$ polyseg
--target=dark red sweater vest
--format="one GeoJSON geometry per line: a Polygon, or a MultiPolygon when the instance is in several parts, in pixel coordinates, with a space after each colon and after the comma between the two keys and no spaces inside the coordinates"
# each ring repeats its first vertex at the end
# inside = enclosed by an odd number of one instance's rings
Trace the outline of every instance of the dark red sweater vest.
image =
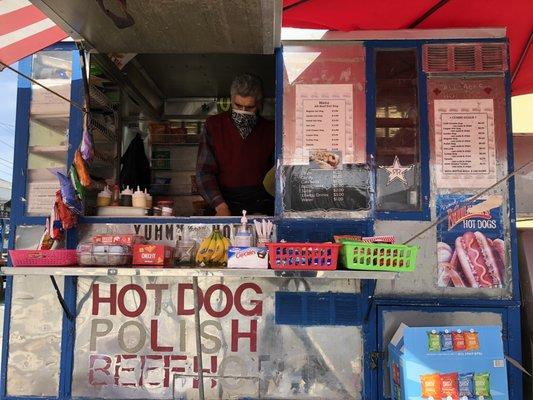
{"type": "Polygon", "coordinates": [[[214,155],[219,168],[218,183],[221,188],[235,188],[249,186],[261,186],[265,175],[273,165],[274,141],[274,123],[259,117],[258,123],[247,137],[243,139],[231,119],[231,112],[226,112],[210,117],[206,121],[206,127],[211,136],[214,149],[214,155]]]}

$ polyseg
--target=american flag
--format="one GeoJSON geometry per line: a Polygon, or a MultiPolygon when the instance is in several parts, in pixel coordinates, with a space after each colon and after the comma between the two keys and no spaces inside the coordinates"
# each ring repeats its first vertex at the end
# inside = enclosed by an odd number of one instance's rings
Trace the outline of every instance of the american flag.
{"type": "MultiPolygon", "coordinates": [[[[9,65],[19,60],[67,37],[67,34],[58,27],[37,8],[28,1],[24,0],[0,0],[0,61],[5,64],[9,65]]],[[[0,63],[0,70],[3,68],[0,63]]]]}

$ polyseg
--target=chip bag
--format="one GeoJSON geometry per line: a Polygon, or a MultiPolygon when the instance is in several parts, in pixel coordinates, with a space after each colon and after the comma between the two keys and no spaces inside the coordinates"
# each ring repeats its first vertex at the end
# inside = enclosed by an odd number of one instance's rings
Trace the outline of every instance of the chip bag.
{"type": "Polygon", "coordinates": [[[75,151],[74,164],[73,162],[75,168],[80,181],[83,186],[87,188],[91,186],[91,179],[84,160],[82,157],[80,150],[75,151]]]}
{"type": "Polygon", "coordinates": [[[490,395],[490,377],[489,373],[475,373],[474,376],[474,387],[475,395],[479,397],[480,396],[484,396],[486,399],[488,395],[489,397],[490,395]]]}
{"type": "Polygon", "coordinates": [[[463,332],[459,331],[455,332],[452,332],[452,336],[453,348],[454,351],[462,351],[466,350],[466,345],[464,336],[463,332]]]}
{"type": "Polygon", "coordinates": [[[441,351],[441,346],[440,335],[435,331],[430,331],[432,332],[427,332],[428,338],[428,351],[437,352],[441,351]]]}
{"type": "Polygon", "coordinates": [[[76,193],[76,191],[72,183],[71,179],[66,176],[60,172],[56,172],[56,176],[58,177],[60,184],[61,202],[69,208],[75,214],[79,215],[83,214],[83,206],[81,202],[76,193]]]}
{"type": "Polygon", "coordinates": [[[431,397],[434,399],[439,399],[442,397],[441,386],[441,382],[439,374],[427,374],[420,376],[421,388],[421,396],[425,398],[431,397]]]}
{"type": "Polygon", "coordinates": [[[465,346],[467,351],[473,351],[478,350],[480,349],[478,333],[476,332],[471,331],[469,332],[464,332],[465,346]]]}
{"type": "Polygon", "coordinates": [[[459,398],[458,375],[459,374],[455,372],[453,373],[440,374],[441,394],[442,398],[447,398],[451,397],[451,399],[456,400],[460,399],[459,398]]]}
{"type": "Polygon", "coordinates": [[[441,332],[440,336],[441,342],[441,351],[453,351],[453,347],[452,334],[448,332],[450,331],[444,331],[446,332],[441,332]]]}
{"type": "Polygon", "coordinates": [[[458,375],[459,383],[459,395],[462,399],[462,397],[472,398],[475,394],[474,389],[474,373],[470,372],[466,373],[462,373],[458,375]]]}

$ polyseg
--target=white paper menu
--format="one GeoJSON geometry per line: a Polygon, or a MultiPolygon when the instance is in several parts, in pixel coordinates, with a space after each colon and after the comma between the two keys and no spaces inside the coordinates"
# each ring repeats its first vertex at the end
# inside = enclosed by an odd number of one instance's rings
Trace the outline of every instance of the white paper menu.
{"type": "Polygon", "coordinates": [[[435,100],[435,144],[436,166],[436,183],[439,188],[482,188],[489,187],[497,181],[496,166],[494,108],[493,99],[460,99],[456,100],[435,100]]]}
{"type": "Polygon", "coordinates": [[[285,164],[300,165],[309,164],[309,155],[314,150],[336,151],[341,153],[341,163],[346,164],[354,162],[353,115],[354,115],[353,94],[353,84],[300,84],[296,86],[296,120],[295,153],[291,160],[285,164]]]}

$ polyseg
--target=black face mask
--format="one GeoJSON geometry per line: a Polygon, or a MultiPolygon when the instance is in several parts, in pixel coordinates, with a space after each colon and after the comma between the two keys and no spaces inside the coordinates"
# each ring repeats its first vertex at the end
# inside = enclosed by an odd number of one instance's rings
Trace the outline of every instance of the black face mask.
{"type": "Polygon", "coordinates": [[[257,123],[258,119],[256,113],[248,111],[232,109],[231,117],[242,138],[245,139],[251,132],[257,123]]]}

